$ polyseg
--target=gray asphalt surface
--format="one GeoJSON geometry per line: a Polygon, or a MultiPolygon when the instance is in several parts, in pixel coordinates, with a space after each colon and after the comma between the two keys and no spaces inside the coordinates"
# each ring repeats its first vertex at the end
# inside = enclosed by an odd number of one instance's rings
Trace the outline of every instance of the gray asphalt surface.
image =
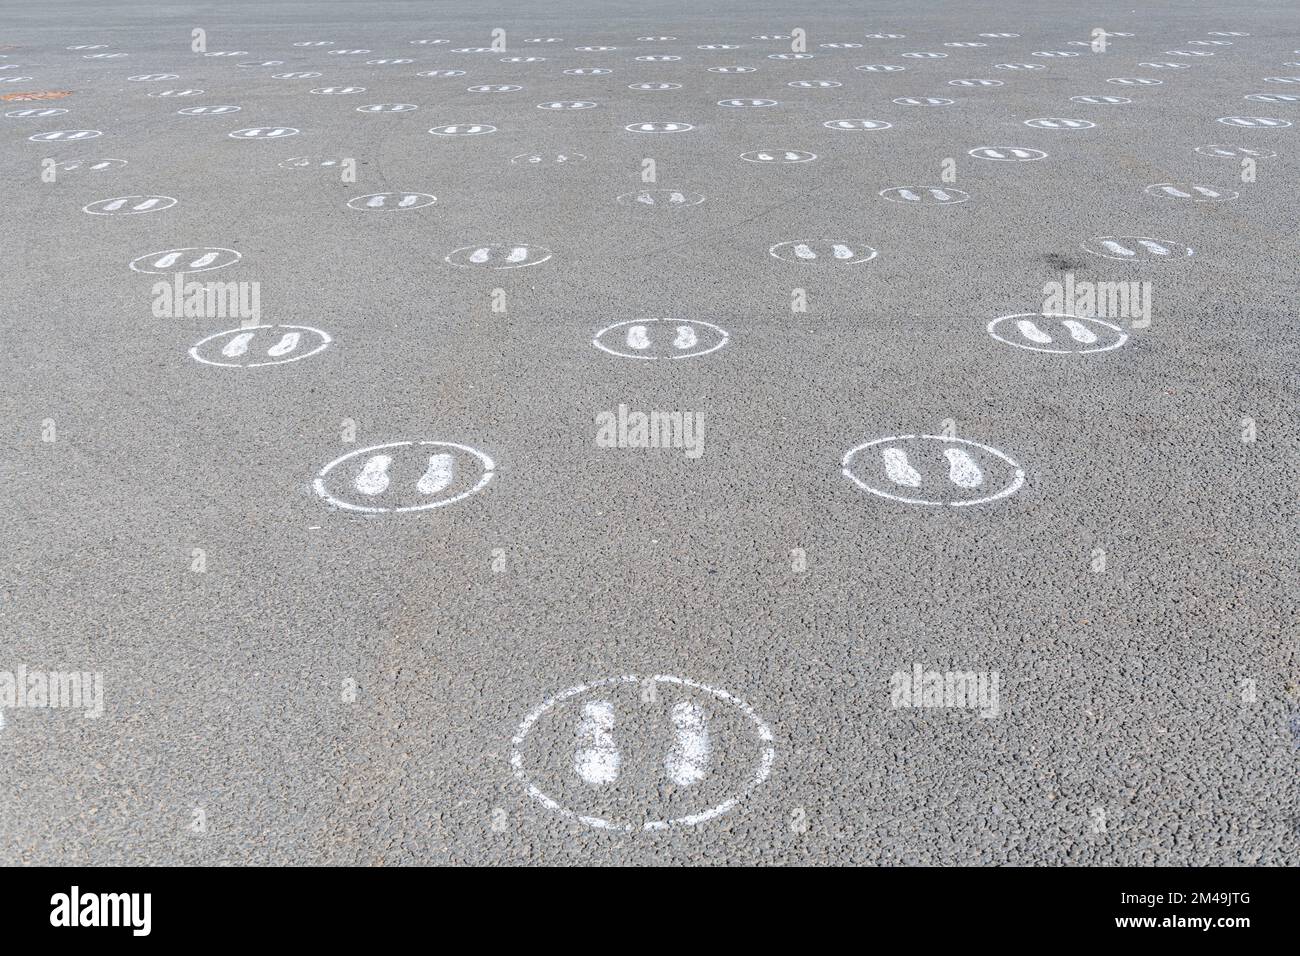
{"type": "MultiPolygon", "coordinates": [[[[1216,120],[1246,114],[1300,122],[1300,100],[1246,101],[1246,95],[1299,93],[1300,39],[1294,2],[1022,4],[748,4],[566,3],[67,3],[6,10],[0,92],[71,91],[60,99],[1,102],[4,223],[0,669],[101,671],[104,714],[8,706],[0,733],[0,859],[9,864],[534,863],[1292,864],[1300,863],[1300,681],[1296,653],[1296,127],[1240,128],[1216,120]],[[238,263],[187,279],[259,283],[262,324],[319,328],[331,343],[293,362],[226,368],[192,359],[195,342],[240,327],[238,318],[154,316],[154,276],[128,267],[141,256],[194,246],[237,250],[238,263]],[[1150,327],[1113,318],[1123,344],[1083,355],[1030,351],[989,336],[993,318],[1044,311],[1043,284],[1150,280],[1150,327]],[[704,451],[600,447],[598,417],[620,408],[702,415],[704,451]],[[899,708],[890,675],[921,669],[998,675],[997,717],[966,707],[899,708]],[[711,353],[646,362],[592,346],[608,325],[660,318],[651,348],[673,355],[664,326],[730,338],[711,353]],[[1195,250],[1178,261],[1117,262],[1082,248],[1101,236],[1147,236],[1195,250]],[[777,259],[773,245],[817,239],[878,251],[868,262],[777,259]],[[965,506],[907,504],[866,490],[840,470],[850,448],[906,434],[965,439],[873,444],[849,468],[871,489],[948,501],[1011,494],[965,506]],[[548,260],[507,270],[444,261],[495,243],[548,260]],[[89,215],[83,206],[131,194],[174,197],[173,207],[131,215],[89,215]],[[422,209],[349,209],[354,197],[406,190],[438,197],[422,209]],[[879,192],[904,185],[962,190],[961,204],[890,202],[879,192]],[[1201,202],[1147,193],[1157,183],[1207,184],[1233,201],[1201,202]],[[950,452],[968,451],[983,473],[978,489],[948,480],[950,452]],[[616,200],[654,188],[706,199],[680,208],[616,200]],[[1041,161],[1000,163],[969,155],[983,146],[1044,150],[1041,161]],[[1197,154],[1207,144],[1260,152],[1254,181],[1242,182],[1241,158],[1197,154]],[[807,150],[810,163],[746,163],[755,150],[807,150]],[[457,442],[490,457],[494,468],[449,445],[361,451],[396,441],[457,442]],[[418,491],[428,452],[441,458],[445,489],[418,491]],[[883,450],[906,453],[915,478],[888,479],[883,450]],[[333,167],[287,165],[291,158],[355,160],[355,183],[333,167]],[[1089,120],[1087,130],[1029,128],[1040,116],[1089,120]],[[494,125],[484,136],[431,136],[435,126],[494,125]],[[252,142],[230,132],[282,126],[298,134],[252,142]],[[95,139],[30,141],[51,130],[99,130],[95,139]],[[866,117],[891,126],[837,131],[824,123],[866,117]],[[645,122],[691,124],[681,133],[628,132],[645,122]],[[771,59],[791,48],[798,27],[811,59],[771,59]],[[718,106],[733,97],[777,100],[760,109],[718,106]],[[226,115],[179,115],[197,105],[242,107],[226,115]],[[589,110],[539,110],[552,101],[596,102],[589,110]],[[1071,102],[1084,95],[1131,97],[1124,105],[1071,102]],[[356,107],[395,102],[418,109],[370,114],[356,107]],[[900,97],[948,97],[950,105],[901,105],[900,97]],[[561,164],[512,157],[584,156],[561,164]]],[[[284,330],[262,330],[235,366],[267,352],[284,330]]]]}

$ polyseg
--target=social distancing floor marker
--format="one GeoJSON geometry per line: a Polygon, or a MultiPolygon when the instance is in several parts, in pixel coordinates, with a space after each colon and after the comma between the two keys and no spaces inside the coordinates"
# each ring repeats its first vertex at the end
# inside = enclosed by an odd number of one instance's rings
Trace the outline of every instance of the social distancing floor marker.
{"type": "Polygon", "coordinates": [[[323,467],[312,484],[316,493],[333,507],[352,512],[374,515],[420,512],[446,506],[462,500],[486,487],[495,475],[495,464],[488,455],[468,445],[444,441],[411,440],[385,443],[352,451],[335,459],[323,467]]]}
{"type": "Polygon", "coordinates": [[[177,202],[176,198],[160,195],[133,195],[100,200],[89,204],[83,207],[83,211],[95,215],[117,215],[140,214],[164,210],[173,207],[177,202]]]}
{"type": "Polygon", "coordinates": [[[1184,183],[1159,183],[1147,187],[1145,192],[1152,195],[1168,198],[1198,202],[1221,202],[1236,199],[1240,194],[1235,191],[1207,185],[1184,183]]]}
{"type": "Polygon", "coordinates": [[[1264,159],[1276,157],[1276,152],[1272,150],[1241,146],[1229,145],[1208,145],[1195,148],[1195,153],[1222,158],[1245,158],[1264,159]]]}
{"type": "Polygon", "coordinates": [[[1047,158],[1048,154],[1041,150],[1025,147],[979,147],[968,151],[968,155],[977,158],[995,161],[1024,162],[1041,160],[1047,158]]]}
{"type": "Polygon", "coordinates": [[[83,159],[60,162],[55,164],[56,168],[63,172],[83,172],[87,171],[98,172],[110,169],[115,169],[127,165],[127,160],[116,158],[97,158],[93,159],[83,159]]]}
{"type": "Polygon", "coordinates": [[[863,263],[875,258],[879,254],[876,249],[857,240],[796,240],[775,244],[769,250],[770,255],[787,262],[802,263],[837,264],[842,265],[863,263]]]}
{"type": "Polygon", "coordinates": [[[706,197],[701,194],[672,189],[651,189],[623,194],[616,197],[620,204],[657,210],[668,209],[680,209],[700,204],[706,201],[706,197]]]}
{"type": "Polygon", "coordinates": [[[890,201],[920,205],[952,205],[968,201],[971,196],[963,191],[950,187],[940,187],[907,186],[903,187],[893,187],[880,191],[879,195],[890,201]]]}
{"type": "Polygon", "coordinates": [[[741,159],[750,162],[770,164],[789,164],[810,162],[817,159],[817,154],[800,150],[778,149],[763,149],[748,152],[741,154],[741,159]]]}
{"type": "Polygon", "coordinates": [[[1051,117],[1049,118],[1037,118],[1024,121],[1024,125],[1039,129],[1054,130],[1081,130],[1094,128],[1096,124],[1091,121],[1067,118],[1051,117]]]}
{"type": "Polygon", "coordinates": [[[722,348],[728,343],[730,336],[726,330],[714,324],[697,320],[663,318],[631,320],[613,324],[598,331],[591,342],[595,347],[615,356],[647,360],[691,358],[709,354],[722,348]]]}
{"type": "Polygon", "coordinates": [[[195,273],[221,269],[239,262],[242,256],[237,250],[219,247],[185,247],[152,253],[132,259],[128,265],[133,271],[150,274],[195,273]]]}
{"type": "Polygon", "coordinates": [[[497,127],[485,124],[452,124],[432,128],[428,132],[435,135],[444,136],[473,136],[490,134],[497,132],[497,127]]]}
{"type": "Polygon", "coordinates": [[[1238,115],[1219,118],[1217,122],[1235,127],[1253,129],[1275,129],[1288,128],[1292,126],[1292,121],[1271,117],[1238,115]]]}
{"type": "Polygon", "coordinates": [[[892,124],[884,121],[868,119],[842,119],[827,121],[822,124],[826,128],[838,131],[877,131],[891,128],[892,124]]]}
{"type": "Polygon", "coordinates": [[[415,192],[382,192],[355,197],[346,202],[349,209],[365,211],[386,211],[419,209],[433,204],[437,201],[434,195],[415,192]]]}
{"type": "Polygon", "coordinates": [[[999,342],[1030,351],[1053,354],[1088,354],[1108,351],[1121,347],[1129,336],[1118,326],[1098,319],[1059,313],[1021,313],[995,318],[987,327],[988,334],[999,342]]]}
{"type": "Polygon", "coordinates": [[[198,106],[183,108],[176,112],[180,115],[198,116],[209,115],[223,115],[235,112],[240,111],[242,107],[235,105],[216,105],[212,106],[198,106]]]}
{"type": "Polygon", "coordinates": [[[519,243],[500,243],[466,246],[455,250],[443,260],[454,266],[497,270],[530,267],[544,262],[550,259],[552,255],[551,251],[543,247],[519,243]]]}
{"type": "Polygon", "coordinates": [[[543,165],[561,165],[586,161],[588,157],[584,154],[575,152],[567,152],[563,153],[530,153],[520,154],[511,158],[511,164],[536,166],[543,165]]]}
{"type": "Polygon", "coordinates": [[[531,798],[562,817],[599,829],[628,833],[656,831],[705,823],[733,810],[770,776],[776,758],[773,731],[746,702],[723,690],[696,681],[668,675],[623,675],[569,688],[542,702],[522,719],[511,741],[510,764],[514,775],[531,798]]]}
{"type": "Polygon", "coordinates": [[[276,127],[254,127],[237,130],[227,134],[232,138],[247,140],[267,140],[283,138],[300,134],[300,130],[290,127],[278,126],[276,127]]]}
{"type": "Polygon", "coordinates": [[[998,449],[969,440],[942,436],[913,434],[885,437],[866,442],[848,450],[842,460],[842,473],[861,489],[877,496],[906,504],[959,507],[987,504],[1014,494],[1024,484],[1025,474],[1016,462],[998,449]]]}
{"type": "Polygon", "coordinates": [[[316,355],[331,344],[332,338],[320,329],[301,325],[257,325],[245,326],[216,333],[202,339],[191,348],[189,353],[194,360],[203,364],[224,367],[249,368],[286,364],[316,355]]]}
{"type": "Polygon", "coordinates": [[[77,142],[97,138],[104,134],[97,130],[56,130],[38,133],[27,138],[31,141],[38,142],[77,142]]]}
{"type": "Polygon", "coordinates": [[[681,122],[643,122],[626,125],[624,129],[631,132],[646,133],[672,133],[690,131],[694,129],[693,125],[681,122]]]}
{"type": "Polygon", "coordinates": [[[1128,236],[1101,236],[1091,238],[1081,243],[1081,248],[1090,254],[1119,261],[1138,262],[1171,262],[1178,261],[1194,256],[1193,247],[1150,237],[1128,236]]]}

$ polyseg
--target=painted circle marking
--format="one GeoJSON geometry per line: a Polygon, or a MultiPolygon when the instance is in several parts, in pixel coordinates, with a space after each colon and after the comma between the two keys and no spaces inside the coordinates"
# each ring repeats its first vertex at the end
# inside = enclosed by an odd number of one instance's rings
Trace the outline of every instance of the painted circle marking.
{"type": "Polygon", "coordinates": [[[519,154],[511,158],[511,163],[521,165],[558,165],[584,161],[588,158],[584,153],[550,153],[546,154],[534,153],[519,154]]]}
{"type": "Polygon", "coordinates": [[[1178,261],[1195,255],[1192,247],[1151,237],[1137,236],[1100,236],[1091,238],[1081,243],[1081,248],[1089,254],[1118,261],[1141,262],[1165,262],[1178,261]]]}
{"type": "Polygon", "coordinates": [[[703,321],[665,318],[631,320],[612,324],[598,331],[591,342],[595,347],[615,356],[647,360],[691,358],[709,354],[724,347],[729,341],[729,333],[719,326],[703,321]]]}
{"type": "Polygon", "coordinates": [[[347,201],[347,207],[354,210],[369,211],[384,211],[418,209],[434,204],[437,200],[435,196],[423,193],[391,191],[357,196],[347,201]]]}
{"type": "Polygon", "coordinates": [[[1222,190],[1216,187],[1199,184],[1185,183],[1160,183],[1149,186],[1145,189],[1146,194],[1175,199],[1185,199],[1197,202],[1223,202],[1238,198],[1239,193],[1233,190],[1222,190]]]}
{"type": "Polygon", "coordinates": [[[769,149],[762,149],[743,153],[740,158],[748,162],[785,164],[811,162],[817,159],[817,154],[811,152],[799,150],[769,149]]]}
{"type": "Polygon", "coordinates": [[[884,121],[865,119],[843,119],[823,122],[824,128],[840,131],[876,131],[891,128],[892,124],[884,121]]]}
{"type": "Polygon", "coordinates": [[[1223,158],[1240,158],[1244,157],[1259,159],[1273,158],[1277,155],[1275,151],[1231,145],[1207,145],[1195,148],[1195,153],[1223,158]]]}
{"type": "Polygon", "coordinates": [[[857,264],[873,260],[878,254],[878,250],[856,240],[794,240],[778,243],[770,247],[769,254],[774,257],[787,262],[803,264],[813,262],[846,265],[857,264]]]}
{"type": "Polygon", "coordinates": [[[519,243],[499,243],[465,246],[457,249],[445,257],[445,261],[454,266],[468,268],[494,269],[498,270],[530,267],[548,261],[552,256],[552,251],[543,247],[519,243]]]}
{"type": "Polygon", "coordinates": [[[563,817],[598,829],[631,833],[663,830],[678,826],[696,826],[733,810],[769,777],[776,758],[772,731],[747,703],[725,691],[692,680],[666,675],[623,675],[569,688],[542,702],[523,719],[512,738],[510,762],[514,775],[532,799],[563,817]],[[662,735],[666,754],[643,767],[631,760],[639,786],[611,812],[605,809],[610,786],[620,777],[628,779],[616,741],[630,735],[635,742],[632,754],[662,735]],[[643,689],[649,685],[656,691],[647,697],[643,689]],[[619,720],[631,723],[631,728],[620,727],[619,720]],[[600,802],[592,798],[600,788],[600,802]]]}
{"type": "Polygon", "coordinates": [[[1098,319],[1061,313],[1022,313],[1003,316],[992,320],[987,327],[988,334],[999,342],[1030,351],[1053,354],[1088,354],[1108,351],[1121,347],[1129,336],[1118,326],[1098,319]]]}
{"type": "Polygon", "coordinates": [[[464,499],[486,487],[495,475],[495,464],[488,455],[472,447],[454,442],[414,440],[390,442],[356,450],[336,458],[321,469],[313,483],[313,488],[320,497],[336,508],[366,514],[391,514],[423,511],[446,506],[464,499]]]}
{"type": "Polygon", "coordinates": [[[952,205],[968,201],[971,197],[963,191],[948,187],[916,186],[894,187],[880,191],[879,195],[890,201],[920,205],[952,205]]]}
{"type": "Polygon", "coordinates": [[[231,138],[254,140],[264,140],[282,138],[298,135],[300,130],[290,127],[253,127],[234,131],[228,134],[231,138]]]}
{"type": "Polygon", "coordinates": [[[93,202],[83,207],[84,212],[96,215],[119,215],[140,214],[168,209],[177,203],[176,198],[160,195],[132,195],[121,197],[115,197],[93,202]]]}
{"type": "Polygon", "coordinates": [[[929,506],[965,507],[989,503],[1010,496],[1020,489],[1025,479],[1024,471],[1014,460],[996,448],[965,439],[913,434],[879,438],[854,447],[843,455],[841,473],[861,489],[877,496],[902,503],[929,506]],[[917,497],[918,489],[930,489],[928,497],[917,497]]]}
{"type": "Polygon", "coordinates": [[[1047,158],[1048,154],[1041,150],[1024,147],[990,147],[986,146],[973,149],[968,151],[968,155],[978,158],[995,161],[1025,162],[1041,160],[1047,158]]]}
{"type": "Polygon", "coordinates": [[[242,107],[234,105],[216,105],[212,106],[197,106],[180,109],[177,111],[178,115],[222,115],[234,112],[240,111],[242,107]]]}
{"type": "Polygon", "coordinates": [[[497,127],[485,124],[452,124],[432,128],[428,132],[433,135],[448,136],[467,136],[484,135],[496,132],[497,127]]]}
{"type": "Polygon", "coordinates": [[[707,200],[702,194],[664,188],[637,191],[616,196],[618,203],[640,208],[661,209],[678,209],[701,204],[707,200]]]}
{"type": "Polygon", "coordinates": [[[238,263],[243,256],[237,250],[219,247],[183,247],[146,254],[130,261],[129,268],[139,273],[152,274],[197,273],[221,269],[238,263]]]}
{"type": "Polygon", "coordinates": [[[624,127],[625,130],[633,132],[660,133],[668,133],[690,131],[696,128],[691,124],[676,122],[645,122],[630,124],[624,127]]]}
{"type": "Polygon", "coordinates": [[[1051,117],[1037,118],[1024,121],[1024,125],[1039,129],[1056,130],[1079,130],[1095,128],[1096,124],[1091,121],[1067,118],[1051,117]]]}
{"type": "Polygon", "coordinates": [[[285,364],[315,355],[329,346],[333,340],[328,334],[313,327],[298,325],[267,325],[235,327],[200,339],[189,351],[192,358],[203,364],[222,367],[249,368],[285,364]]]}
{"type": "Polygon", "coordinates": [[[55,130],[36,134],[27,138],[31,141],[42,142],[77,142],[97,138],[103,134],[99,130],[55,130]]]}

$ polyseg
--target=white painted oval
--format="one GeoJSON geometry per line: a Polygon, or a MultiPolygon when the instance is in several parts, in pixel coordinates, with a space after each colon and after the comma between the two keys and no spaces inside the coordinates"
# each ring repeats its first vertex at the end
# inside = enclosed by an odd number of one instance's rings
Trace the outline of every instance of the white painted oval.
{"type": "Polygon", "coordinates": [[[991,321],[987,327],[988,334],[999,342],[1025,350],[1048,354],[1089,354],[1109,351],[1119,348],[1127,341],[1128,335],[1118,326],[1100,319],[1055,313],[1022,313],[1002,316],[991,321]]]}
{"type": "Polygon", "coordinates": [[[969,150],[968,154],[976,158],[997,161],[1024,162],[1041,160],[1047,158],[1048,154],[1041,150],[1025,147],[984,146],[969,150]]]}
{"type": "Polygon", "coordinates": [[[96,215],[120,215],[141,214],[169,209],[177,203],[176,198],[160,195],[131,195],[122,197],[114,197],[93,202],[83,207],[84,212],[96,215]]]}
{"type": "Polygon", "coordinates": [[[348,200],[347,207],[354,210],[365,211],[399,211],[422,208],[433,204],[437,201],[436,197],[430,194],[415,192],[390,191],[363,195],[348,200]]]}
{"type": "Polygon", "coordinates": [[[647,189],[618,195],[617,200],[620,204],[641,208],[647,208],[657,210],[670,210],[684,208],[701,204],[706,201],[706,197],[701,194],[676,189],[660,188],[658,189],[647,189]]]}
{"type": "Polygon", "coordinates": [[[486,243],[461,247],[446,256],[444,261],[457,267],[500,270],[530,267],[548,261],[552,256],[552,252],[544,247],[522,243],[486,243]]]}
{"type": "Polygon", "coordinates": [[[1208,202],[1224,202],[1238,198],[1238,191],[1203,184],[1172,182],[1154,184],[1146,188],[1145,192],[1150,195],[1173,199],[1188,200],[1199,203],[1208,202]]]}
{"type": "Polygon", "coordinates": [[[198,342],[188,351],[195,361],[208,365],[235,368],[250,368],[286,364],[316,355],[331,344],[332,338],[322,330],[313,327],[298,325],[268,325],[243,326],[209,335],[198,342]]]}
{"type": "Polygon", "coordinates": [[[971,198],[968,193],[948,186],[906,186],[890,188],[880,191],[879,195],[890,201],[918,205],[951,205],[966,202],[971,198]]]}
{"type": "Polygon", "coordinates": [[[823,122],[823,127],[838,131],[877,131],[891,128],[893,124],[883,121],[868,119],[843,119],[823,122]]]}
{"type": "Polygon", "coordinates": [[[280,126],[278,127],[254,127],[237,130],[227,134],[232,138],[252,140],[265,140],[283,138],[300,134],[300,130],[290,127],[280,126]]]}
{"type": "Polygon", "coordinates": [[[1183,244],[1146,236],[1111,236],[1090,237],[1081,244],[1081,248],[1089,254],[1118,261],[1147,263],[1181,261],[1194,255],[1194,249],[1183,244]]]}
{"type": "Polygon", "coordinates": [[[243,256],[237,250],[220,247],[182,247],[146,254],[130,261],[129,268],[139,273],[154,274],[195,273],[219,270],[238,263],[243,256]]]}
{"type": "Polygon", "coordinates": [[[768,250],[771,256],[787,262],[802,264],[815,263],[820,264],[849,265],[863,263],[874,259],[878,254],[878,250],[858,240],[850,239],[824,240],[789,240],[775,244],[768,250]]]}
{"type": "Polygon", "coordinates": [[[741,154],[740,158],[748,162],[781,164],[810,162],[818,159],[817,154],[801,150],[779,149],[760,149],[741,154]]]}
{"type": "Polygon", "coordinates": [[[496,132],[497,127],[486,124],[452,124],[432,128],[428,132],[433,135],[448,136],[469,136],[484,135],[496,132]]]}
{"type": "Polygon", "coordinates": [[[644,122],[630,124],[624,127],[625,130],[633,132],[660,133],[669,133],[690,131],[695,128],[692,124],[677,122],[644,122]]]}
{"type": "Polygon", "coordinates": [[[601,830],[630,833],[659,831],[705,823],[734,809],[769,778],[775,757],[772,731],[747,703],[725,691],[687,679],[667,675],[641,676],[630,674],[569,688],[543,701],[523,719],[512,738],[510,762],[515,777],[534,801],[563,818],[601,830]],[[617,749],[620,744],[636,755],[662,742],[667,746],[654,759],[623,766],[617,749]],[[700,736],[682,735],[683,723],[695,724],[700,736]],[[672,744],[672,725],[677,724],[676,744],[672,744]],[[589,725],[597,727],[595,735],[588,740],[589,725]],[[656,688],[651,695],[642,693],[646,686],[656,688]]]}
{"type": "Polygon", "coordinates": [[[314,480],[313,487],[318,496],[336,508],[368,515],[412,513],[451,505],[481,491],[493,480],[496,465],[486,453],[467,445],[446,441],[416,440],[389,442],[348,452],[325,465],[314,480]]]}
{"type": "Polygon", "coordinates": [[[722,327],[703,321],[666,318],[628,320],[610,325],[598,331],[591,342],[595,347],[615,356],[645,360],[672,360],[703,356],[719,350],[729,343],[730,334],[722,327]]]}
{"type": "Polygon", "coordinates": [[[31,141],[40,142],[78,142],[96,138],[102,135],[102,131],[94,130],[55,130],[36,134],[27,138],[31,141]]]}
{"type": "Polygon", "coordinates": [[[942,436],[910,434],[880,438],[860,444],[846,452],[841,462],[842,474],[861,489],[879,497],[907,504],[944,507],[963,507],[987,504],[1010,496],[1021,488],[1025,479],[1024,471],[1012,458],[996,448],[969,440],[942,436]]]}

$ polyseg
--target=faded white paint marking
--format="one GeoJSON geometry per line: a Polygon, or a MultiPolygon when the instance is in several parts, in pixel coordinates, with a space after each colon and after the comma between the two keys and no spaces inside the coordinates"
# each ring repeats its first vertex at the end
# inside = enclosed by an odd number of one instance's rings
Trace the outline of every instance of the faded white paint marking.
{"type": "Polygon", "coordinates": [[[544,701],[521,721],[511,741],[510,767],[530,798],[563,817],[599,829],[629,833],[662,831],[671,827],[699,825],[731,811],[769,777],[776,758],[772,732],[747,703],[722,690],[680,677],[624,675],[569,688],[544,701]],[[624,766],[617,739],[635,733],[641,714],[670,728],[673,740],[657,774],[644,764],[624,766]],[[628,810],[610,814],[596,792],[617,786],[628,810]],[[561,759],[546,742],[533,746],[533,740],[561,740],[567,737],[575,742],[571,759],[561,759]],[[723,705],[731,718],[711,727],[707,707],[723,705]],[[655,689],[647,699],[640,696],[646,687],[655,689]],[[665,780],[679,788],[665,792],[665,780]],[[552,793],[577,806],[565,806],[552,793]],[[564,777],[577,778],[572,787],[564,777]],[[719,800],[719,792],[731,794],[719,800]]]}
{"type": "Polygon", "coordinates": [[[769,254],[776,258],[789,262],[836,262],[844,264],[854,264],[868,261],[878,256],[878,251],[872,247],[854,240],[795,240],[775,244],[769,250],[769,254]]]}
{"type": "Polygon", "coordinates": [[[1192,256],[1195,252],[1191,247],[1161,239],[1133,236],[1104,236],[1092,238],[1081,243],[1081,248],[1090,254],[1121,261],[1166,262],[1181,260],[1192,256]]]}
{"type": "Polygon", "coordinates": [[[316,493],[328,503],[342,510],[370,515],[408,513],[443,507],[462,500],[486,487],[494,477],[495,465],[489,456],[469,446],[452,442],[424,440],[391,442],[355,450],[335,459],[323,467],[312,484],[316,493]]]}
{"type": "Polygon", "coordinates": [[[414,192],[385,192],[354,197],[347,202],[348,209],[371,211],[407,210],[422,208],[433,204],[438,200],[434,195],[414,192]]]}
{"type": "Polygon", "coordinates": [[[613,736],[615,717],[613,705],[609,701],[598,700],[585,703],[582,712],[582,718],[576,730],[577,744],[574,754],[574,772],[589,786],[604,786],[616,782],[621,764],[621,757],[613,736]]]}
{"type": "Polygon", "coordinates": [[[690,358],[706,355],[723,348],[729,342],[729,333],[718,325],[698,320],[682,320],[669,318],[622,321],[598,330],[592,342],[595,347],[614,356],[649,360],[690,358]]]}
{"type": "Polygon", "coordinates": [[[191,273],[217,270],[234,264],[240,261],[242,254],[234,250],[220,247],[185,247],[147,254],[132,260],[128,266],[134,271],[150,274],[191,273]]]}
{"type": "Polygon", "coordinates": [[[842,460],[842,474],[861,489],[879,497],[903,503],[930,506],[965,507],[989,503],[1013,495],[1024,483],[1024,472],[1016,462],[999,450],[970,440],[941,436],[913,434],[880,438],[859,445],[846,452],[842,460]]]}
{"type": "Polygon", "coordinates": [[[196,343],[189,351],[190,357],[203,364],[225,367],[251,368],[297,361],[317,354],[329,346],[333,340],[327,333],[312,327],[296,325],[258,325],[227,330],[209,336],[196,343]],[[228,359],[246,359],[243,361],[225,361],[228,359]]]}
{"type": "Polygon", "coordinates": [[[164,210],[175,205],[177,201],[174,197],[160,196],[133,195],[96,201],[83,207],[83,211],[95,215],[114,215],[137,214],[164,210]]]}
{"type": "Polygon", "coordinates": [[[1110,351],[1124,345],[1129,335],[1118,326],[1097,318],[1083,317],[1060,313],[1020,313],[996,318],[987,325],[988,335],[1001,343],[1034,352],[1052,354],[1090,354],[1110,351]]]}

